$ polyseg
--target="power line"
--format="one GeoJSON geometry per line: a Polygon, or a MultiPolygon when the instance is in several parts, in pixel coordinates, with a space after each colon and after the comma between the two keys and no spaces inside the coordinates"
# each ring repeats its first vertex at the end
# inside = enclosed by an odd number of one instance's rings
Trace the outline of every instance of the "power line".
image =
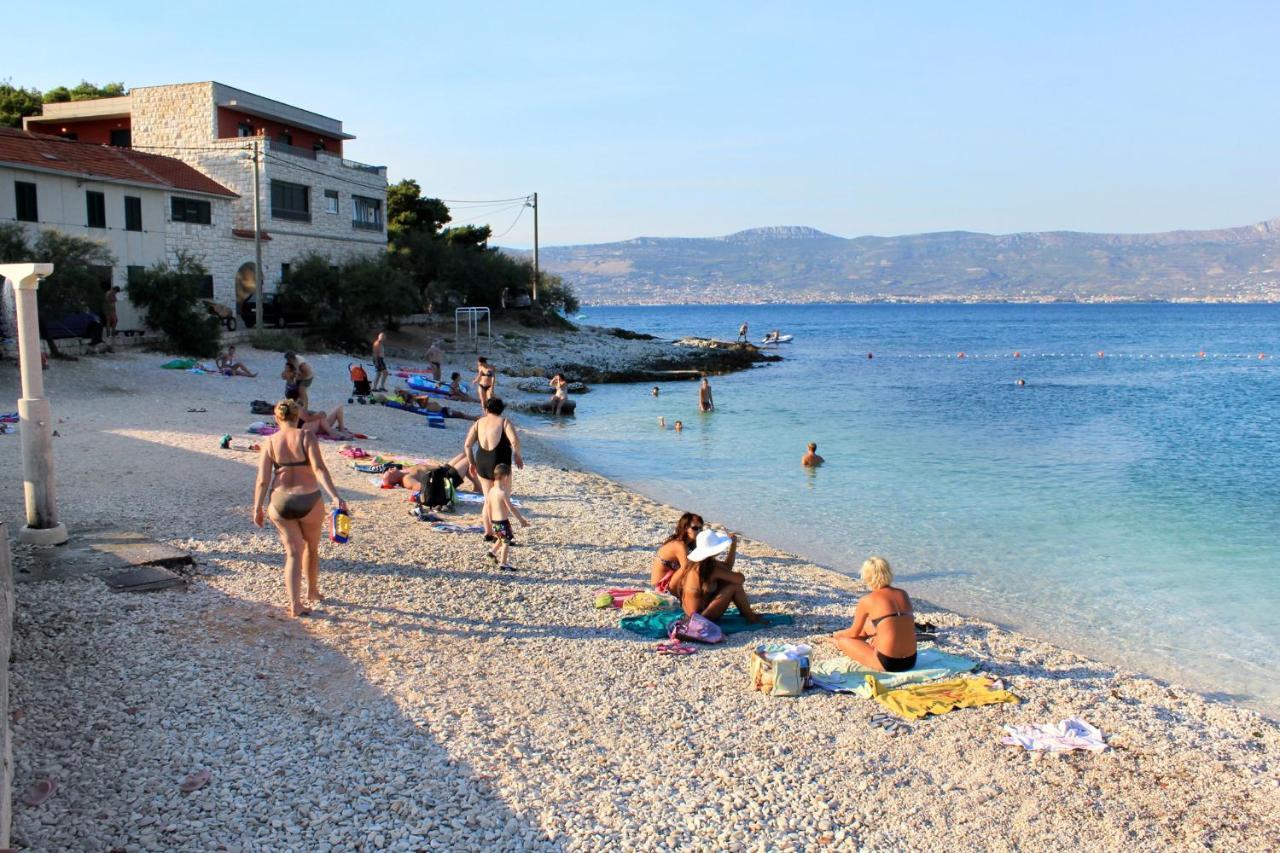
{"type": "MultiPolygon", "coordinates": [[[[451,220],[447,227],[461,226],[475,223],[484,220],[490,219],[517,207],[517,205],[510,205],[500,210],[488,212],[462,220],[451,220]]],[[[522,210],[525,205],[518,205],[522,210]]]]}
{"type": "Polygon", "coordinates": [[[498,239],[505,236],[514,229],[522,217],[524,212],[528,209],[528,205],[522,205],[517,213],[517,215],[509,227],[500,234],[495,235],[491,235],[491,239],[498,239]]]}
{"type": "Polygon", "coordinates": [[[529,200],[530,196],[526,195],[521,197],[505,199],[483,200],[479,201],[473,200],[439,199],[440,201],[452,204],[485,204],[493,202],[514,202],[518,201],[523,202],[529,200]]]}

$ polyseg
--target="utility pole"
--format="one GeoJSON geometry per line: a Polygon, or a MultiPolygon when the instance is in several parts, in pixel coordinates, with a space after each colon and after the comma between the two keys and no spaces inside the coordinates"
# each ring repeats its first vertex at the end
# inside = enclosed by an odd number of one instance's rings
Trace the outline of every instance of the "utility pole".
{"type": "Polygon", "coordinates": [[[540,281],[539,252],[538,223],[538,192],[532,194],[532,206],[534,214],[534,246],[533,251],[534,255],[533,264],[533,302],[537,304],[538,298],[538,289],[540,281]]]}
{"type": "Polygon", "coordinates": [[[265,278],[263,268],[261,242],[261,215],[259,170],[261,137],[254,139],[253,158],[253,207],[254,229],[255,271],[255,329],[263,329],[265,287],[265,278]]]}

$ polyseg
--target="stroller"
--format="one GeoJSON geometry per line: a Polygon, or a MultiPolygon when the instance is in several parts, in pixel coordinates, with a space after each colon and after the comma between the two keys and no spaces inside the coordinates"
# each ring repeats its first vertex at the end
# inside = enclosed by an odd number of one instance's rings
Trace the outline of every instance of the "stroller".
{"type": "Polygon", "coordinates": [[[353,384],[352,398],[349,398],[348,403],[352,403],[357,400],[362,404],[366,404],[369,397],[372,393],[371,384],[366,371],[361,364],[354,363],[349,365],[349,374],[353,384]]]}

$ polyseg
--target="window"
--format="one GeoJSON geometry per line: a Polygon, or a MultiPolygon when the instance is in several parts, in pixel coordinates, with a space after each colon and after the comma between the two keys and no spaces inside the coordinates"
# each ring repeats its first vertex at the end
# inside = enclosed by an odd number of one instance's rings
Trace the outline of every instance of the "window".
{"type": "Polygon", "coordinates": [[[124,196],[125,228],[126,231],[135,231],[139,232],[143,230],[142,221],[142,206],[140,197],[124,196]]]}
{"type": "Polygon", "coordinates": [[[293,141],[292,135],[290,131],[280,131],[276,137],[276,141],[277,141],[286,145],[292,145],[293,141]]]}
{"type": "Polygon", "coordinates": [[[123,147],[127,148],[131,147],[131,129],[116,129],[110,131],[109,144],[114,147],[123,147]]]}
{"type": "Polygon", "coordinates": [[[310,222],[311,218],[309,203],[309,186],[273,180],[271,184],[271,200],[272,210],[271,214],[273,218],[310,222]]]}
{"type": "Polygon", "coordinates": [[[212,299],[214,295],[213,275],[205,275],[194,275],[193,280],[195,284],[197,298],[212,299]]]}
{"type": "Polygon", "coordinates": [[[86,191],[87,226],[91,228],[106,228],[105,203],[105,197],[102,192],[86,191]]]}
{"type": "Polygon", "coordinates": [[[381,200],[357,196],[353,196],[353,228],[380,231],[382,226],[381,200]]]}
{"type": "Polygon", "coordinates": [[[326,212],[330,214],[339,214],[339,193],[335,190],[325,190],[324,193],[325,198],[326,212]]]}
{"type": "Polygon", "coordinates": [[[211,202],[175,196],[171,199],[171,219],[176,222],[186,222],[200,224],[211,224],[211,202]]]}
{"type": "Polygon", "coordinates": [[[282,282],[287,281],[290,270],[290,263],[282,263],[280,270],[280,281],[282,282]]]}
{"type": "Polygon", "coordinates": [[[127,285],[131,285],[136,281],[140,279],[145,272],[145,267],[131,265],[126,267],[126,281],[127,285]]]}
{"type": "Polygon", "coordinates": [[[254,135],[252,125],[247,122],[238,122],[237,129],[237,136],[242,137],[249,137],[254,135]]]}
{"type": "Polygon", "coordinates": [[[15,189],[16,219],[20,221],[38,222],[37,188],[35,183],[16,181],[15,189]]]}

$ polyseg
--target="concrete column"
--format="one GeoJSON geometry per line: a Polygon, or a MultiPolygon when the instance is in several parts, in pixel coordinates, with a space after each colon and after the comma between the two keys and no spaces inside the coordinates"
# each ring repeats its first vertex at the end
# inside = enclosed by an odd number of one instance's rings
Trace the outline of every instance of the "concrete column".
{"type": "Polygon", "coordinates": [[[0,275],[15,282],[19,352],[21,363],[22,397],[18,402],[23,458],[27,524],[18,533],[18,540],[31,544],[54,545],[66,543],[68,536],[65,526],[58,521],[56,505],[53,472],[51,411],[44,395],[37,306],[38,279],[53,273],[53,264],[0,264],[0,275]]]}

